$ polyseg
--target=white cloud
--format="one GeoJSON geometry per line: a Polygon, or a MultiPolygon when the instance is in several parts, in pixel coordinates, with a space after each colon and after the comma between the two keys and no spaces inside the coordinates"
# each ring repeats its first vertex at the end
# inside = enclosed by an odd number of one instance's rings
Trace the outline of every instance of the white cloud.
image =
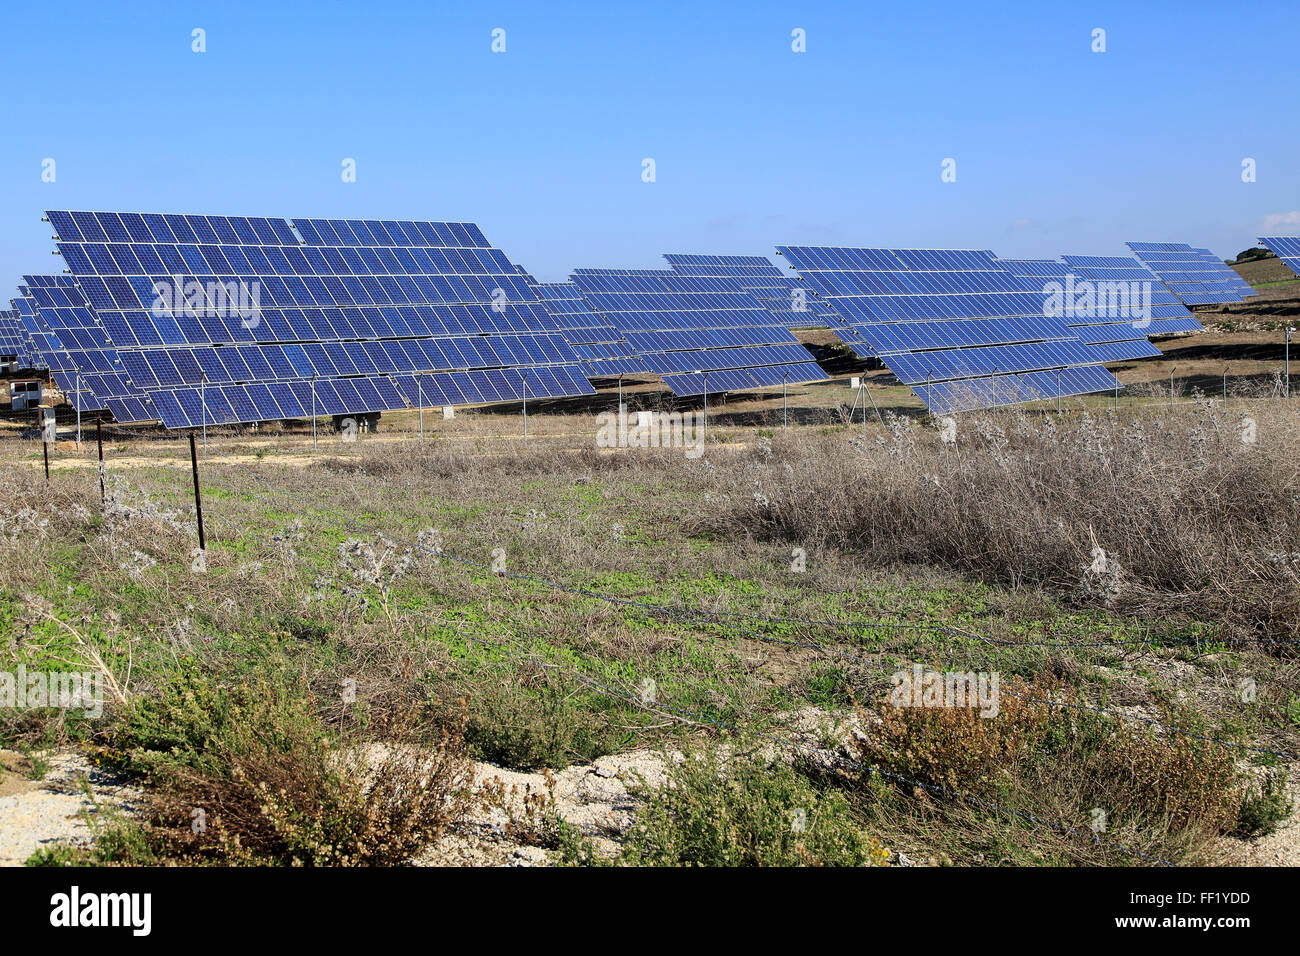
{"type": "Polygon", "coordinates": [[[1294,210],[1289,212],[1269,214],[1263,218],[1263,227],[1266,229],[1271,229],[1278,226],[1289,225],[1300,225],[1300,210],[1294,210]]]}

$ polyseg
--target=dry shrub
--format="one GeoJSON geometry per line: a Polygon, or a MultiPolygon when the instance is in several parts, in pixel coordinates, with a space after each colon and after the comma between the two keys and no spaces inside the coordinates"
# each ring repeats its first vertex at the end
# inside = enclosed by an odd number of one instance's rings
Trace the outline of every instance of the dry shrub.
{"type": "Polygon", "coordinates": [[[890,419],[887,434],[871,442],[854,436],[848,449],[837,436],[779,438],[741,467],[717,471],[727,494],[688,526],[697,531],[837,546],[877,565],[920,564],[941,566],[1002,584],[1044,586],[1129,613],[1213,620],[1235,633],[1300,638],[1300,428],[1287,410],[1265,405],[1248,413],[1202,400],[1179,408],[1087,412],[1065,419],[1025,412],[970,414],[958,420],[956,444],[944,444],[935,431],[905,419],[890,419]]]}
{"type": "Polygon", "coordinates": [[[984,718],[976,708],[954,707],[895,707],[884,696],[875,708],[880,720],[877,728],[856,743],[863,762],[918,781],[954,790],[987,789],[1000,785],[999,774],[1007,765],[1025,758],[1044,741],[1050,717],[1047,707],[1028,703],[1021,697],[1035,697],[1021,680],[1015,679],[1002,689],[997,717],[984,718]]]}
{"type": "Polygon", "coordinates": [[[224,690],[186,667],[156,699],[141,701],[122,729],[116,745],[127,752],[127,766],[145,773],[153,804],[155,824],[169,855],[226,862],[321,866],[396,865],[407,861],[434,842],[469,806],[473,770],[461,734],[466,718],[463,709],[456,715],[385,720],[369,731],[373,743],[328,734],[311,701],[290,687],[259,681],[224,690]]]}
{"type": "MultiPolygon", "coordinates": [[[[862,763],[896,775],[1086,829],[1092,807],[1105,809],[1112,829],[1123,828],[1163,842],[1180,833],[1204,835],[1231,832],[1236,826],[1247,783],[1227,748],[1188,735],[1160,732],[1077,707],[1075,692],[1054,678],[1040,677],[1028,683],[1013,677],[1002,682],[997,716],[984,718],[975,707],[894,707],[887,698],[877,702],[878,723],[855,744],[862,763]]],[[[925,799],[945,799],[930,792],[925,799]]]]}

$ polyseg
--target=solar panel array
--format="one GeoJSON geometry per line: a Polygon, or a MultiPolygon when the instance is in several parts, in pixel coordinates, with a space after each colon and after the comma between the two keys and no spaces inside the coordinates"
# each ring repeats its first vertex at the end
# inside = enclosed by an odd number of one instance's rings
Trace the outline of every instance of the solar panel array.
{"type": "Polygon", "coordinates": [[[768,310],[780,316],[786,328],[842,327],[844,323],[829,305],[796,278],[784,273],[767,258],[759,256],[726,255],[666,254],[665,258],[673,271],[683,275],[738,279],[740,287],[748,291],[768,310]]]}
{"type": "Polygon", "coordinates": [[[1258,240],[1260,244],[1274,253],[1298,276],[1300,276],[1300,236],[1286,236],[1284,237],[1263,237],[1258,240]]]}
{"type": "Polygon", "coordinates": [[[56,338],[41,325],[37,318],[34,305],[20,287],[19,294],[11,300],[11,307],[16,313],[26,335],[33,359],[36,363],[33,368],[52,370],[55,366],[54,354],[61,349],[56,338]]]}
{"type": "Polygon", "coordinates": [[[624,337],[586,299],[577,285],[571,282],[558,283],[534,283],[533,289],[539,296],[558,329],[580,360],[589,378],[613,377],[625,374],[644,374],[649,371],[644,361],[634,353],[624,337]]]}
{"type": "Polygon", "coordinates": [[[12,362],[22,368],[33,368],[32,351],[29,338],[19,316],[16,306],[9,310],[0,310],[0,359],[12,362]]]}
{"type": "Polygon", "coordinates": [[[1075,329],[1086,339],[1084,332],[1094,324],[1101,330],[1093,334],[1112,334],[1105,329],[1107,316],[1120,314],[1116,323],[1120,328],[1127,322],[1134,330],[1148,337],[1161,335],[1204,331],[1204,327],[1178,298],[1145,266],[1134,257],[1082,256],[1066,255],[1062,258],[1075,274],[1094,284],[1097,294],[1094,314],[1099,320],[1075,329]],[[1149,305],[1149,318],[1144,314],[1134,317],[1123,313],[1135,311],[1131,306],[1135,285],[1149,291],[1149,302],[1137,311],[1144,312],[1149,305]],[[1127,287],[1130,306],[1126,311],[1122,301],[1127,287]]]}
{"type": "Polygon", "coordinates": [[[1066,256],[1061,260],[999,259],[1002,266],[1023,279],[1039,284],[1048,312],[1063,315],[1068,326],[1107,363],[1159,356],[1160,351],[1148,342],[1148,336],[1203,329],[1176,297],[1136,260],[1129,257],[1106,257],[1066,256]]]}
{"type": "Polygon", "coordinates": [[[1062,318],[1044,315],[1044,298],[1040,285],[1012,274],[988,250],[946,250],[781,246],[778,250],[860,335],[865,344],[934,411],[943,412],[1016,403],[1117,388],[1119,383],[1099,364],[1106,360],[1084,343],[1062,318]]]}
{"type": "Polygon", "coordinates": [[[51,377],[73,406],[83,412],[108,410],[120,421],[130,422],[156,419],[156,415],[146,405],[143,394],[129,382],[117,351],[73,279],[65,275],[35,275],[24,277],[20,290],[29,304],[38,325],[43,328],[53,352],[50,363],[51,377]]]}
{"type": "Polygon", "coordinates": [[[1232,269],[1207,249],[1195,248],[1183,243],[1130,242],[1126,244],[1143,263],[1186,305],[1222,304],[1242,301],[1244,296],[1255,294],[1254,290],[1232,269]]]}
{"type": "Polygon", "coordinates": [[[308,219],[289,221],[269,218],[53,211],[47,214],[57,233],[58,249],[119,352],[131,381],[148,395],[165,426],[178,427],[394,410],[414,405],[455,405],[593,393],[578,360],[517,268],[470,223],[308,219]]]}
{"type": "Polygon", "coordinates": [[[675,395],[691,395],[824,380],[827,376],[784,324],[782,316],[765,308],[736,279],[683,275],[670,270],[615,270],[579,269],[571,279],[590,303],[624,336],[632,350],[642,357],[648,370],[660,375],[675,395]]]}

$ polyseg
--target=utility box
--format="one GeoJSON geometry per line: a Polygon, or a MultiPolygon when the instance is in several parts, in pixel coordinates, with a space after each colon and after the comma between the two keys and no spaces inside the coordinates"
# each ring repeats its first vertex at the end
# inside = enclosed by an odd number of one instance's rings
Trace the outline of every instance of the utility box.
{"type": "Polygon", "coordinates": [[[57,430],[56,411],[50,407],[37,407],[37,423],[41,432],[42,440],[49,443],[57,442],[57,430]]]}
{"type": "Polygon", "coordinates": [[[43,396],[43,383],[38,379],[22,379],[10,382],[9,390],[10,398],[10,406],[12,411],[24,411],[34,409],[40,406],[43,396]]]}
{"type": "Polygon", "coordinates": [[[849,387],[854,390],[860,389],[861,385],[861,381],[859,377],[851,377],[849,387]]]}
{"type": "Polygon", "coordinates": [[[455,416],[455,410],[454,406],[442,406],[442,417],[445,419],[453,419],[455,416]]]}

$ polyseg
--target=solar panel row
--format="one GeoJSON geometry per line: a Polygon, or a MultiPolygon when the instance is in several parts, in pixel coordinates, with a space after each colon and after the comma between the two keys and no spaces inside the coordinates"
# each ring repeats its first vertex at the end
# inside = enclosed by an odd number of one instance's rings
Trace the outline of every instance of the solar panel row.
{"type": "Polygon", "coordinates": [[[51,212],[61,254],[132,374],[170,428],[207,423],[270,420],[309,413],[310,380],[323,415],[404,409],[428,396],[437,405],[522,398],[525,381],[515,373],[526,369],[530,394],[540,397],[594,393],[582,374],[573,374],[581,362],[519,270],[473,224],[309,219],[289,223],[279,219],[115,213],[51,212]]]}
{"type": "MultiPolygon", "coordinates": [[[[1050,314],[1040,277],[1023,278],[1010,271],[987,250],[929,250],[778,246],[778,250],[817,292],[856,329],[863,342],[934,411],[1011,403],[1043,397],[1037,373],[1100,365],[1108,357],[1083,342],[1062,316],[1050,314]]],[[[1071,389],[1087,386],[1087,392],[1118,385],[1107,371],[1099,369],[1059,377],[1066,394],[1082,394],[1071,389]]]]}
{"type": "Polygon", "coordinates": [[[1063,315],[1069,328],[1086,344],[1093,347],[1103,363],[1157,356],[1160,351],[1148,342],[1148,336],[1201,329],[1184,306],[1137,260],[1124,257],[1088,257],[1066,256],[1061,260],[999,259],[1000,264],[1026,282],[1037,283],[1048,310],[1063,315]]]}
{"type": "Polygon", "coordinates": [[[578,269],[571,280],[593,308],[606,317],[644,361],[647,369],[660,375],[675,395],[686,395],[774,386],[780,384],[823,380],[827,377],[785,325],[782,316],[764,307],[736,277],[689,275],[667,270],[612,270],[578,269]]]}
{"type": "Polygon", "coordinates": [[[1194,248],[1184,243],[1127,242],[1128,247],[1186,305],[1222,304],[1242,301],[1244,296],[1255,294],[1253,289],[1234,271],[1208,249],[1194,248]]]}
{"type": "Polygon", "coordinates": [[[124,421],[151,420],[154,416],[144,406],[143,395],[127,378],[118,353],[70,276],[25,276],[20,290],[37,325],[43,329],[53,354],[50,359],[51,378],[72,404],[82,412],[110,410],[110,403],[116,404],[122,414],[114,416],[124,421]]]}
{"type": "Polygon", "coordinates": [[[15,303],[11,309],[0,311],[0,361],[9,362],[20,368],[36,368],[38,360],[33,356],[33,345],[21,320],[15,303]]]}
{"type": "Polygon", "coordinates": [[[843,323],[830,307],[795,278],[785,274],[769,260],[760,256],[705,255],[690,254],[665,254],[665,258],[673,271],[685,275],[737,279],[740,287],[749,292],[767,309],[779,317],[787,328],[842,327],[843,323]]]}
{"type": "Polygon", "coordinates": [[[533,287],[556,326],[582,362],[589,377],[610,377],[625,374],[642,374],[648,371],[644,362],[634,351],[623,336],[602,316],[593,309],[574,283],[535,283],[533,287]]]}

